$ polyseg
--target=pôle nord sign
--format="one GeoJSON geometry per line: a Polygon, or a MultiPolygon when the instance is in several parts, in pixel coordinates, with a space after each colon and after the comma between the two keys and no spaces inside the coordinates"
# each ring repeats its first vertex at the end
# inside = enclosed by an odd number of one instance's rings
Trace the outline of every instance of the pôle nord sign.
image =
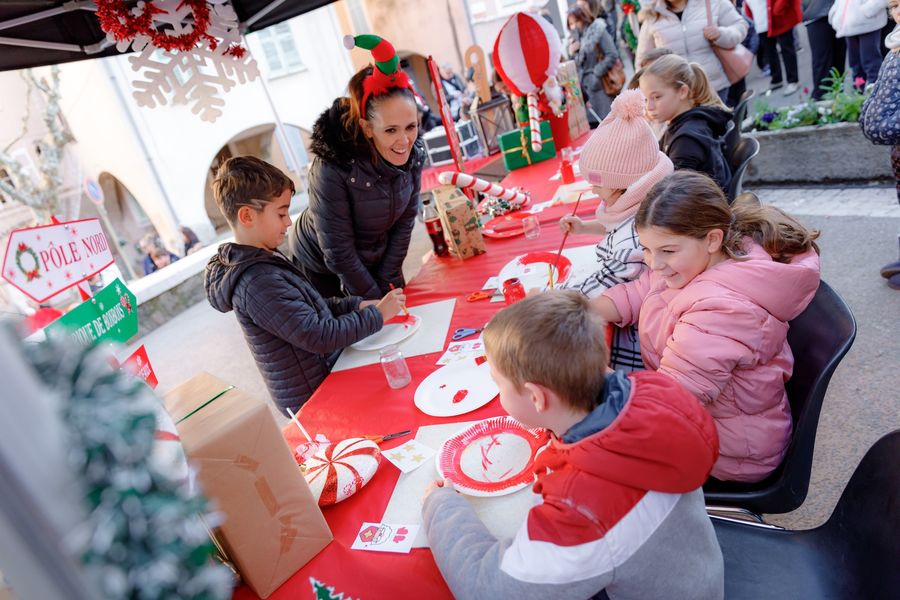
{"type": "Polygon", "coordinates": [[[42,302],[92,276],[112,264],[113,259],[109,246],[98,219],[85,219],[68,222],[15,230],[10,234],[3,262],[2,277],[36,302],[42,302]]]}
{"type": "Polygon", "coordinates": [[[100,291],[92,298],[87,300],[58,319],[46,328],[47,336],[68,336],[81,345],[88,346],[98,341],[125,343],[137,334],[138,327],[137,306],[136,298],[120,280],[116,279],[100,291]]]}

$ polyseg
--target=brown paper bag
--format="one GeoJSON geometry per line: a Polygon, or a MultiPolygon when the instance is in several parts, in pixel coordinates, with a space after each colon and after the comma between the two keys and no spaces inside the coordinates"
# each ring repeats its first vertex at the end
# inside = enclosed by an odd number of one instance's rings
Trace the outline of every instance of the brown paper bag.
{"type": "Polygon", "coordinates": [[[189,461],[198,472],[198,479],[205,494],[215,501],[216,509],[226,517],[217,531],[217,537],[243,578],[256,594],[263,598],[268,596],[331,541],[332,534],[266,404],[207,373],[200,373],[165,395],[165,405],[172,417],[189,461]]]}
{"type": "Polygon", "coordinates": [[[485,253],[486,251],[479,220],[474,204],[459,188],[451,185],[436,187],[432,192],[435,199],[435,205],[441,218],[443,229],[450,253],[458,258],[467,259],[485,253]]]}

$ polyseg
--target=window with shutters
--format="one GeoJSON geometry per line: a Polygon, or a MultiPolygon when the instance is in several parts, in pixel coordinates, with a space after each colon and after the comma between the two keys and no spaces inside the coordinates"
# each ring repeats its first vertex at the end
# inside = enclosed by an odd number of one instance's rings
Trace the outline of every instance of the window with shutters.
{"type": "Polygon", "coordinates": [[[266,61],[270,78],[278,77],[302,71],[305,67],[295,44],[293,34],[290,27],[285,21],[267,28],[258,32],[258,36],[266,61]]]}

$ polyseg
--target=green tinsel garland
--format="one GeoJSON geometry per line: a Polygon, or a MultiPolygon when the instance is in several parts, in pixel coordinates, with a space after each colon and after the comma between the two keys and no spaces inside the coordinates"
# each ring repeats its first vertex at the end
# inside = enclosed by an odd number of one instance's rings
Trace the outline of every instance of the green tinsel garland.
{"type": "Polygon", "coordinates": [[[70,467],[81,472],[89,518],[75,533],[72,543],[81,559],[89,586],[103,598],[152,600],[190,598],[213,600],[229,598],[234,584],[230,570],[212,560],[215,550],[201,519],[210,510],[206,498],[189,490],[186,481],[177,481],[151,459],[159,401],[145,384],[109,365],[109,351],[97,346],[83,351],[53,340],[37,344],[23,344],[24,355],[46,386],[61,398],[63,424],[69,431],[70,467]]]}
{"type": "Polygon", "coordinates": [[[632,29],[628,15],[628,11],[624,10],[626,6],[631,6],[634,13],[636,14],[641,10],[641,6],[638,0],[623,0],[622,4],[623,10],[626,14],[623,20],[622,32],[626,43],[631,50],[635,52],[637,47],[638,41],[636,33],[632,29]]]}

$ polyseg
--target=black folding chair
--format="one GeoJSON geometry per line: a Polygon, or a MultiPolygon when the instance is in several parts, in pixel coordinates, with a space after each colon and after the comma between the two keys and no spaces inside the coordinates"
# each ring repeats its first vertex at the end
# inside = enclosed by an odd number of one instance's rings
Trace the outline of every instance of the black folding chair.
{"type": "Polygon", "coordinates": [[[735,125],[727,131],[724,140],[724,146],[723,150],[727,161],[732,164],[734,155],[742,136],[741,126],[747,114],[749,102],[755,91],[751,89],[744,92],[733,112],[731,122],[735,125]]]}
{"type": "Polygon", "coordinates": [[[763,598],[804,599],[894,599],[900,595],[900,462],[900,429],[883,437],[870,448],[853,474],[828,521],[813,530],[789,531],[771,526],[713,517],[712,521],[724,556],[725,572],[725,598],[732,600],[757,600],[763,598]]]}
{"type": "Polygon", "coordinates": [[[758,516],[763,513],[785,513],[798,508],[807,497],[817,426],[821,408],[829,382],[835,369],[852,345],[856,334],[856,322],[850,309],[842,299],[826,282],[822,281],[811,303],[790,325],[787,338],[794,357],[793,375],[786,385],[793,421],[793,434],[783,462],[768,478],[756,483],[720,482],[708,482],[704,487],[707,510],[713,513],[720,512],[719,507],[737,507],[761,520],[758,516]]]}
{"type": "Polygon", "coordinates": [[[732,203],[737,196],[742,192],[742,186],[743,178],[751,160],[759,154],[760,148],[760,143],[756,138],[746,137],[741,139],[730,161],[730,165],[732,176],[726,191],[726,196],[729,203],[732,203]]]}

